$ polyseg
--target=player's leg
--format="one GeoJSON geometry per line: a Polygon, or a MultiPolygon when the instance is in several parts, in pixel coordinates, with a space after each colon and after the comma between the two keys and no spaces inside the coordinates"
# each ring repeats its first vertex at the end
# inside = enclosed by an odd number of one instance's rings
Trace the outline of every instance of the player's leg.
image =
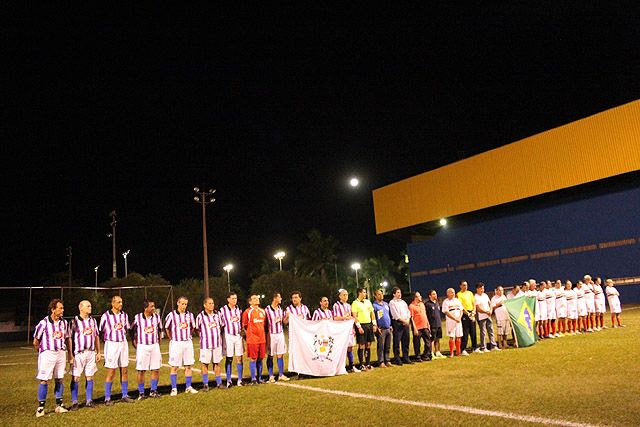
{"type": "MultiPolygon", "coordinates": [[[[243,356],[241,351],[240,354],[235,356],[234,359],[236,366],[237,373],[238,377],[237,379],[237,383],[238,387],[243,385],[242,381],[243,377],[243,356]]],[[[240,345],[242,345],[241,341],[240,340],[240,345]]]]}
{"type": "Polygon", "coordinates": [[[143,400],[145,397],[145,371],[141,370],[138,370],[137,373],[138,395],[138,400],[143,400]]]}
{"type": "Polygon", "coordinates": [[[183,361],[185,369],[185,391],[191,394],[195,394],[198,392],[192,386],[192,367],[195,362],[194,353],[193,343],[190,341],[184,341],[183,344],[183,361]]]}

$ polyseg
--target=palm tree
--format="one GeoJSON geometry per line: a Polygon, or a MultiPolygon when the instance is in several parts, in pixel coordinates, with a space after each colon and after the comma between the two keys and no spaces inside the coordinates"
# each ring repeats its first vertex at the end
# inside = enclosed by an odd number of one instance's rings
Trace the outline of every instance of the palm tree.
{"type": "Polygon", "coordinates": [[[369,258],[364,261],[362,265],[362,273],[365,279],[368,279],[370,284],[376,288],[385,281],[392,287],[396,284],[394,273],[397,267],[393,260],[389,259],[387,255],[381,255],[383,256],[369,258]]]}
{"type": "Polygon", "coordinates": [[[295,261],[296,270],[298,275],[310,277],[319,277],[323,284],[328,284],[328,277],[327,270],[329,266],[334,267],[337,259],[337,253],[339,246],[339,241],[331,235],[323,236],[318,229],[312,229],[307,235],[307,240],[298,246],[299,253],[295,261]]]}

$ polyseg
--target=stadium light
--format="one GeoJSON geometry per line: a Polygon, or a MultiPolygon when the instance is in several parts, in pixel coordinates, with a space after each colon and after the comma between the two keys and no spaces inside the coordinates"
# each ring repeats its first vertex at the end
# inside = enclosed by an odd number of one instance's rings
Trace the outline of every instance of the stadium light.
{"type": "Polygon", "coordinates": [[[203,250],[204,290],[205,299],[209,297],[209,285],[208,262],[206,227],[206,205],[213,203],[216,199],[211,196],[217,191],[214,189],[210,189],[206,191],[201,191],[199,187],[194,187],[193,190],[195,194],[194,199],[195,202],[201,205],[202,209],[202,228],[203,250]]]}
{"type": "Polygon", "coordinates": [[[351,266],[352,269],[355,270],[356,288],[358,287],[358,271],[361,267],[360,263],[356,263],[358,262],[354,263],[351,266]]]}
{"type": "Polygon", "coordinates": [[[355,177],[352,177],[349,182],[350,186],[354,188],[359,186],[359,179],[355,177]]]}
{"type": "Polygon", "coordinates": [[[228,264],[223,267],[223,270],[227,272],[228,282],[228,290],[230,293],[230,271],[233,270],[233,266],[232,264],[228,264]]]}
{"type": "Polygon", "coordinates": [[[447,225],[447,219],[445,218],[443,218],[439,220],[439,224],[444,227],[445,226],[447,225]]]}
{"type": "Polygon", "coordinates": [[[130,250],[126,250],[122,255],[124,259],[125,263],[125,277],[129,276],[128,275],[128,268],[127,257],[130,252],[130,250]]]}
{"type": "Polygon", "coordinates": [[[286,255],[284,251],[279,251],[274,254],[274,258],[278,260],[279,262],[280,271],[282,271],[282,260],[285,256],[286,255]]]}

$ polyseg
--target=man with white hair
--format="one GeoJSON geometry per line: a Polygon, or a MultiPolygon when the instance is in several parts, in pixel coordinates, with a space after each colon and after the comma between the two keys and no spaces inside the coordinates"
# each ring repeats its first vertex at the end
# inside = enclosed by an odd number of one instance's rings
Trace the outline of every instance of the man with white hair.
{"type": "Polygon", "coordinates": [[[71,393],[72,397],[72,405],[69,409],[73,411],[79,409],[78,396],[79,380],[84,372],[86,380],[86,407],[95,408],[95,405],[92,399],[93,395],[93,377],[97,370],[96,363],[100,361],[101,357],[100,339],[99,339],[97,322],[91,315],[92,307],[90,301],[84,300],[79,303],[79,315],[74,317],[71,322],[71,333],[73,346],[74,360],[72,371],[71,393]]]}
{"type": "Polygon", "coordinates": [[[612,328],[621,327],[626,326],[621,323],[621,306],[619,298],[619,293],[613,285],[613,279],[607,279],[605,283],[606,283],[606,292],[610,308],[611,316],[611,320],[612,328]],[[615,319],[617,322],[617,326],[614,322],[615,319]]]}

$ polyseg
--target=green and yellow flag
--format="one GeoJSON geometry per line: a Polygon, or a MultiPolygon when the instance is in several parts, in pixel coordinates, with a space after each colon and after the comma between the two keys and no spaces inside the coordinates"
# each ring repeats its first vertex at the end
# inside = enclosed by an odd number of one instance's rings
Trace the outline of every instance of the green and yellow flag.
{"type": "Polygon", "coordinates": [[[532,345],[536,342],[535,321],[535,315],[536,297],[517,297],[519,298],[507,299],[504,304],[510,318],[517,341],[519,347],[527,347],[532,345]]]}

